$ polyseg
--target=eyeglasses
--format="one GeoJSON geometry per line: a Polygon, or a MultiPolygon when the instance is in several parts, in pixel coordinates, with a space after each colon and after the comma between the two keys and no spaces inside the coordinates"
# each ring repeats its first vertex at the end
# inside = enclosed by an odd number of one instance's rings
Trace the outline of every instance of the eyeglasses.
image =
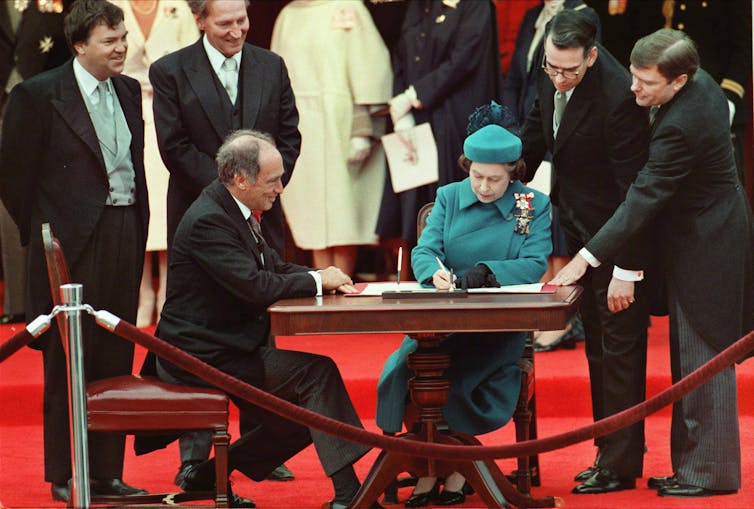
{"type": "Polygon", "coordinates": [[[565,69],[556,68],[551,66],[547,61],[545,56],[543,56],[542,67],[543,71],[551,77],[554,78],[560,74],[565,79],[571,80],[576,78],[580,75],[580,71],[573,69],[579,69],[583,64],[586,59],[580,64],[575,68],[565,69]]]}

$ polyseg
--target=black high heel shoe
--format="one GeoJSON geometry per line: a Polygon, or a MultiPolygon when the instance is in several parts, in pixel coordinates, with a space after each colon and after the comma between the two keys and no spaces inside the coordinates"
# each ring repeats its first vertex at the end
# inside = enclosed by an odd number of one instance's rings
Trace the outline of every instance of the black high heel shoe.
{"type": "Polygon", "coordinates": [[[435,482],[435,483],[431,490],[427,492],[416,494],[417,493],[412,493],[409,498],[405,501],[404,506],[407,507],[423,507],[428,505],[430,501],[436,500],[439,496],[439,480],[435,482]]]}
{"type": "Polygon", "coordinates": [[[442,506],[457,505],[465,502],[466,496],[474,493],[474,491],[470,484],[466,481],[460,491],[449,491],[445,489],[434,498],[436,505],[442,506]]]}

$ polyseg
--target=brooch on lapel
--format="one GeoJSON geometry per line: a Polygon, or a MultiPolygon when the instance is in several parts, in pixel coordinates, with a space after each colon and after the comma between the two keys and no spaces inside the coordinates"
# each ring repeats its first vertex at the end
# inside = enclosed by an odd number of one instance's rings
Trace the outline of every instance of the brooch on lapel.
{"type": "Polygon", "coordinates": [[[525,235],[529,234],[529,224],[534,215],[534,208],[531,203],[534,197],[534,192],[529,192],[527,193],[514,193],[515,202],[517,210],[517,213],[515,214],[516,220],[514,227],[514,232],[521,235],[525,235]]]}

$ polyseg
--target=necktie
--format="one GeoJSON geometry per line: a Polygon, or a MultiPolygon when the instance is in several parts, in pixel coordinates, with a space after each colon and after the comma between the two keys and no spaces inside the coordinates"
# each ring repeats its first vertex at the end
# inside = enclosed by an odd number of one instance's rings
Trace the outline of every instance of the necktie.
{"type": "Polygon", "coordinates": [[[565,92],[557,91],[555,95],[554,108],[554,122],[556,129],[560,125],[563,114],[567,104],[567,98],[565,92]]]}
{"type": "Polygon", "coordinates": [[[263,267],[264,267],[265,263],[264,254],[264,250],[266,243],[262,234],[261,227],[254,214],[251,214],[247,220],[247,224],[248,223],[254,238],[256,242],[257,248],[259,252],[263,267]]]}
{"type": "Polygon", "coordinates": [[[659,109],[659,106],[651,106],[649,110],[649,120],[650,126],[653,125],[656,115],[659,109]]]}
{"type": "Polygon", "coordinates": [[[237,81],[238,81],[236,61],[232,58],[226,58],[222,65],[223,75],[223,85],[232,103],[235,103],[237,94],[237,81]]]}
{"type": "Polygon", "coordinates": [[[108,82],[99,82],[97,88],[99,100],[96,106],[102,121],[102,132],[97,134],[103,138],[103,143],[108,147],[112,147],[117,153],[117,139],[115,125],[115,116],[108,105],[110,95],[108,82]]]}

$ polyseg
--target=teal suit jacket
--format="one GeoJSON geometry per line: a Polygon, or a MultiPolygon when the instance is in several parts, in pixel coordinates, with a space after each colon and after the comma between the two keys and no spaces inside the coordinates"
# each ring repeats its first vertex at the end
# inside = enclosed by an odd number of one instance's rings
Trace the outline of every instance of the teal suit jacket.
{"type": "MultiPolygon", "coordinates": [[[[439,188],[434,206],[416,247],[411,254],[412,269],[418,281],[431,285],[432,275],[438,269],[437,256],[460,277],[477,263],[483,263],[490,268],[501,285],[539,282],[547,267],[547,259],[552,249],[550,230],[550,202],[547,196],[524,186],[518,181],[512,182],[504,195],[493,203],[483,204],[478,201],[468,179],[439,188]],[[531,218],[527,235],[516,233],[515,228],[517,209],[515,193],[533,193],[531,218]]],[[[486,433],[502,426],[510,419],[517,401],[520,384],[520,372],[517,362],[523,351],[526,333],[501,333],[451,334],[442,344],[451,354],[451,365],[445,374],[451,381],[451,389],[444,413],[446,419],[454,430],[472,434],[486,433]]],[[[406,401],[408,379],[413,375],[406,365],[407,356],[416,349],[416,341],[406,336],[400,348],[387,359],[378,385],[377,424],[386,431],[397,432],[401,429],[406,401]]]]}

